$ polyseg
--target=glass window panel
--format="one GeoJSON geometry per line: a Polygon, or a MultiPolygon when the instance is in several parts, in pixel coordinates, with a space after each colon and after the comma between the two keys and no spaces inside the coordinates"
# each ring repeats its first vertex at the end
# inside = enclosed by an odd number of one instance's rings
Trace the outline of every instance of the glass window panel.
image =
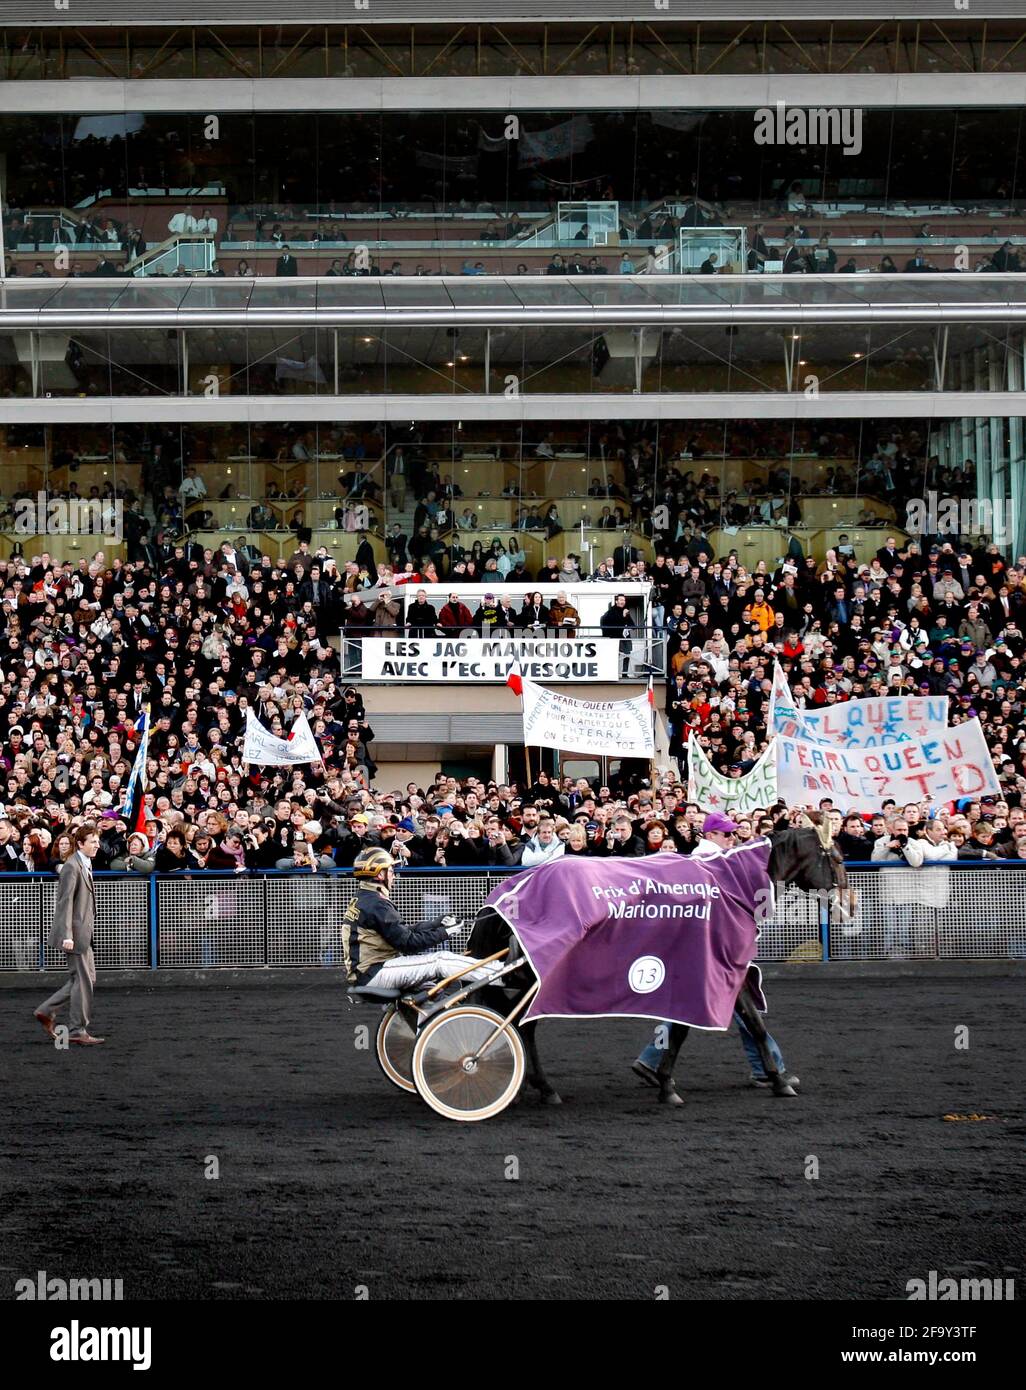
{"type": "MultiPolygon", "coordinates": [[[[450,307],[453,301],[446,287],[434,280],[425,278],[398,278],[382,279],[378,288],[387,308],[406,307],[422,307],[426,306],[446,308],[450,307]]],[[[319,294],[318,303],[326,302],[321,299],[319,294]]]]}
{"type": "Polygon", "coordinates": [[[177,396],[181,390],[181,370],[179,356],[179,333],[176,329],[150,328],[137,328],[130,330],[113,331],[108,335],[111,360],[111,393],[117,396],[177,396]]]}
{"type": "Polygon", "coordinates": [[[167,280],[141,277],[133,279],[126,284],[117,302],[117,310],[130,309],[177,309],[196,286],[191,281],[177,280],[167,280]]]}
{"type": "Polygon", "coordinates": [[[458,307],[469,306],[479,306],[501,308],[515,303],[505,282],[495,282],[482,278],[473,277],[466,280],[447,280],[444,285],[452,303],[458,307]]]}
{"type": "Polygon", "coordinates": [[[795,389],[803,391],[815,385],[822,395],[841,391],[863,391],[866,386],[869,331],[867,327],[856,328],[849,325],[808,325],[802,327],[796,343],[795,389]]]}
{"type": "Polygon", "coordinates": [[[283,308],[302,310],[315,308],[317,301],[317,286],[313,283],[293,284],[288,276],[254,282],[248,306],[252,309],[283,308]]]}
{"type": "Polygon", "coordinates": [[[929,326],[919,325],[910,326],[872,325],[869,336],[870,347],[867,363],[866,390],[889,391],[932,390],[935,382],[935,351],[937,344],[937,331],[929,326]]]}
{"type": "Polygon", "coordinates": [[[249,391],[251,395],[275,394],[281,395],[327,394],[333,390],[334,370],[331,335],[314,328],[248,329],[249,391]]]}
{"type": "Polygon", "coordinates": [[[633,348],[629,342],[630,330],[546,326],[524,330],[524,371],[520,389],[527,394],[590,392],[595,390],[630,391],[635,386],[633,348]]]}
{"type": "Polygon", "coordinates": [[[106,397],[111,394],[111,366],[109,348],[109,335],[102,331],[77,331],[65,335],[59,332],[39,334],[40,370],[40,393],[44,395],[65,396],[93,396],[106,397]]]}
{"type": "Polygon", "coordinates": [[[339,369],[339,389],[342,394],[371,394],[384,392],[386,388],[386,350],[381,330],[374,328],[352,328],[345,326],[337,330],[339,369]]]}
{"type": "Polygon", "coordinates": [[[319,281],[316,287],[316,302],[319,307],[345,307],[382,309],[383,303],[381,281],[352,277],[343,278],[319,281]]]}
{"type": "Polygon", "coordinates": [[[242,327],[223,326],[188,329],[185,336],[188,359],[188,394],[213,396],[246,395],[248,390],[248,359],[246,330],[242,327]]]}
{"type": "Polygon", "coordinates": [[[13,310],[28,310],[42,307],[55,300],[68,282],[43,279],[30,282],[15,280],[5,281],[0,288],[0,307],[13,310]]]}
{"type": "Polygon", "coordinates": [[[215,309],[220,310],[245,308],[249,304],[254,286],[250,280],[234,280],[207,279],[200,281],[189,281],[187,297],[181,306],[186,310],[201,309],[215,309]]]}
{"type": "MultiPolygon", "coordinates": [[[[32,396],[33,382],[29,348],[29,334],[2,332],[0,336],[0,398],[9,399],[32,396]]],[[[4,496],[16,489],[5,480],[0,489],[4,496]]]]}
{"type": "Polygon", "coordinates": [[[391,394],[446,393],[454,394],[463,392],[459,363],[461,330],[455,328],[430,327],[426,328],[390,329],[384,334],[387,344],[387,392],[391,394]]]}

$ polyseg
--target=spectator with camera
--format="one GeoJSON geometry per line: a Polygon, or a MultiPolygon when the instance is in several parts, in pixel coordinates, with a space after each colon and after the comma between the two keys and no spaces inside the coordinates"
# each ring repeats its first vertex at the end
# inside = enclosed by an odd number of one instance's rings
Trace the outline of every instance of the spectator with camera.
{"type": "Polygon", "coordinates": [[[294,837],[291,856],[284,856],[276,861],[275,867],[280,870],[293,872],[304,870],[315,872],[333,869],[337,863],[329,855],[318,852],[317,843],[323,835],[323,828],[319,822],[307,819],[294,837]]]}
{"type": "Polygon", "coordinates": [[[552,862],[563,857],[565,848],[563,842],[557,835],[556,823],[549,815],[539,820],[536,832],[512,853],[514,858],[523,868],[529,868],[552,862]]]}
{"type": "Polygon", "coordinates": [[[932,912],[947,907],[950,893],[950,871],[939,866],[957,859],[959,851],[949,840],[946,827],[940,815],[935,813],[926,823],[921,836],[911,837],[907,818],[896,817],[885,835],[873,847],[872,862],[884,864],[899,863],[904,866],[900,873],[888,869],[881,872],[881,899],[889,909],[885,919],[885,949],[891,958],[902,959],[909,955],[928,954],[932,944],[932,912]]]}

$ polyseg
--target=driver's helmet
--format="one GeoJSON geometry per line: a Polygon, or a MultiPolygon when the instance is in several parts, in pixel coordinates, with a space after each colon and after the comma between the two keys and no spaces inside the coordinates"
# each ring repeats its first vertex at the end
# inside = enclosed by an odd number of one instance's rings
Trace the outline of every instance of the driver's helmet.
{"type": "Polygon", "coordinates": [[[389,871],[394,871],[395,861],[389,852],[379,847],[371,847],[359,852],[352,866],[355,878],[387,883],[389,871]]]}

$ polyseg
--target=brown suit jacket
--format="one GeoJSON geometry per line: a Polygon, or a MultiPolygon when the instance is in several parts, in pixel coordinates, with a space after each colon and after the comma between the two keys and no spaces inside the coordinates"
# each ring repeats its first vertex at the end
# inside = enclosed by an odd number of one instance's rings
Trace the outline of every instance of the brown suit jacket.
{"type": "Polygon", "coordinates": [[[83,954],[92,944],[95,910],[95,895],[91,872],[86,869],[77,851],[62,866],[59,874],[54,907],[54,914],[48,941],[50,948],[59,948],[65,939],[74,940],[74,954],[83,954]]]}

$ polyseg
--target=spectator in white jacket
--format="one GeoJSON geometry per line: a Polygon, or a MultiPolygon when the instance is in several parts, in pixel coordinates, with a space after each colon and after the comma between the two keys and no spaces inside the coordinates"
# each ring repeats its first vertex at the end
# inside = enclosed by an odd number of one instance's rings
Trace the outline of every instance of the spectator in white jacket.
{"type": "Polygon", "coordinates": [[[184,504],[189,505],[204,499],[209,495],[204,481],[197,473],[194,465],[186,465],[184,478],[178,490],[184,504]]]}
{"type": "Polygon", "coordinates": [[[173,234],[181,235],[186,234],[193,234],[197,232],[198,223],[193,213],[191,205],[186,205],[184,210],[173,214],[168,223],[168,230],[173,234]]]}
{"type": "Polygon", "coordinates": [[[948,840],[946,828],[938,816],[926,822],[923,838],[909,838],[908,822],[899,818],[894,821],[890,833],[882,836],[874,844],[871,859],[875,862],[903,861],[904,866],[901,871],[883,870],[881,877],[881,901],[891,910],[886,913],[885,945],[888,955],[900,958],[909,954],[932,953],[934,938],[934,912],[947,907],[950,893],[950,874],[947,869],[928,866],[957,860],[957,847],[948,840]],[[917,948],[916,931],[923,936],[921,953],[917,948]]]}
{"type": "Polygon", "coordinates": [[[558,838],[554,822],[550,817],[540,821],[535,835],[524,844],[519,861],[522,867],[534,867],[551,862],[562,857],[565,850],[564,842],[558,838]]]}

